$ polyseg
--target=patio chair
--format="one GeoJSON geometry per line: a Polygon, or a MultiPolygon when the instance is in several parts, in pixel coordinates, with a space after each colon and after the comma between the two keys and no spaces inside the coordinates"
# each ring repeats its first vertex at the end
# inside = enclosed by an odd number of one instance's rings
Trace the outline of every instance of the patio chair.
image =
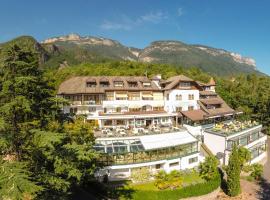
{"type": "Polygon", "coordinates": [[[107,135],[109,136],[113,136],[114,135],[112,131],[107,131],[107,135]]]}
{"type": "Polygon", "coordinates": [[[118,133],[122,136],[125,136],[126,134],[126,132],[122,131],[121,131],[118,133]]]}

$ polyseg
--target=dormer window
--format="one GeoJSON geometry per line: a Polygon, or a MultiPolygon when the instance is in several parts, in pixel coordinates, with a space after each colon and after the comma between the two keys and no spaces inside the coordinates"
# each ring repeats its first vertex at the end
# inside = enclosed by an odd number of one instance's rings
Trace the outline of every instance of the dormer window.
{"type": "Polygon", "coordinates": [[[130,82],[128,82],[128,86],[134,88],[138,86],[138,83],[134,81],[130,82]]]}
{"type": "Polygon", "coordinates": [[[114,87],[123,87],[124,85],[123,81],[114,81],[114,87]]]}
{"type": "Polygon", "coordinates": [[[190,82],[180,82],[179,87],[184,88],[189,88],[191,86],[190,82]]]}
{"type": "Polygon", "coordinates": [[[107,81],[101,81],[100,83],[100,87],[104,87],[102,88],[106,87],[109,87],[109,82],[107,81]]]}
{"type": "Polygon", "coordinates": [[[91,88],[95,88],[96,86],[96,82],[91,82],[93,81],[89,82],[86,82],[86,87],[91,88]]]}
{"type": "Polygon", "coordinates": [[[151,87],[151,83],[149,82],[143,82],[143,87],[151,87]]]}

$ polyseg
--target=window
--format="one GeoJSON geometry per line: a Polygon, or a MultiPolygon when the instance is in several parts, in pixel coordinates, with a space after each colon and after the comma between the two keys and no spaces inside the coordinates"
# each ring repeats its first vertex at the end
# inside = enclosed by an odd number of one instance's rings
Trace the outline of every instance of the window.
{"type": "Polygon", "coordinates": [[[117,87],[123,87],[124,85],[123,81],[114,81],[114,86],[117,87]]]}
{"type": "Polygon", "coordinates": [[[151,87],[151,83],[149,82],[143,82],[143,87],[151,87]]]}
{"type": "Polygon", "coordinates": [[[104,126],[111,126],[112,124],[112,120],[104,120],[104,126]]]}
{"type": "Polygon", "coordinates": [[[77,113],[77,108],[70,108],[70,113],[75,114],[77,113]]]}
{"type": "Polygon", "coordinates": [[[242,146],[244,146],[248,144],[248,137],[243,137],[239,139],[239,144],[242,146]]]}
{"type": "Polygon", "coordinates": [[[258,131],[257,133],[252,133],[250,136],[250,142],[257,140],[259,137],[258,131]]]}
{"type": "Polygon", "coordinates": [[[116,124],[119,125],[125,125],[125,121],[123,120],[116,120],[116,124]]]}
{"type": "Polygon", "coordinates": [[[198,157],[192,157],[194,158],[189,158],[189,164],[190,164],[194,163],[198,161],[198,157]]]}
{"type": "Polygon", "coordinates": [[[161,167],[161,164],[156,164],[155,168],[158,169],[162,168],[161,167]]]}
{"type": "Polygon", "coordinates": [[[173,162],[175,163],[171,163],[170,162],[169,167],[174,167],[179,166],[179,162],[173,162]]]}
{"type": "Polygon", "coordinates": [[[137,82],[135,82],[131,81],[133,82],[128,82],[128,86],[131,87],[137,87],[138,86],[137,82]]]}
{"type": "Polygon", "coordinates": [[[153,96],[152,92],[144,91],[146,92],[142,92],[142,100],[153,100],[153,96]]]}
{"type": "Polygon", "coordinates": [[[189,94],[189,100],[194,100],[194,94],[189,94]]]}
{"type": "Polygon", "coordinates": [[[96,82],[87,82],[86,85],[86,87],[91,88],[95,88],[96,86],[96,82]]]}
{"type": "Polygon", "coordinates": [[[117,91],[115,95],[116,99],[117,100],[127,100],[128,99],[128,95],[127,92],[123,92],[119,91],[118,93],[117,91]]]}
{"type": "Polygon", "coordinates": [[[163,107],[153,107],[153,111],[163,111],[163,107]]]}
{"type": "Polygon", "coordinates": [[[114,93],[112,92],[107,92],[106,95],[106,100],[111,101],[115,100],[114,99],[114,93]]]}
{"type": "Polygon", "coordinates": [[[96,107],[89,107],[89,112],[95,112],[96,111],[96,107]]]}
{"type": "Polygon", "coordinates": [[[189,88],[191,86],[190,83],[191,82],[180,82],[179,86],[183,88],[189,88]]]}
{"type": "Polygon", "coordinates": [[[109,82],[107,81],[103,81],[101,82],[100,83],[100,87],[104,87],[102,88],[106,87],[109,87],[109,82]]]}
{"type": "Polygon", "coordinates": [[[117,107],[116,110],[116,112],[119,112],[117,113],[121,112],[121,107],[117,107]]]}
{"type": "Polygon", "coordinates": [[[182,100],[182,95],[180,94],[181,95],[176,95],[176,100],[182,100]]]}
{"type": "Polygon", "coordinates": [[[210,88],[211,87],[207,86],[204,88],[206,91],[210,90],[210,88]]]}
{"type": "Polygon", "coordinates": [[[188,106],[188,111],[190,111],[194,110],[194,107],[192,106],[188,106]]]}
{"type": "Polygon", "coordinates": [[[140,100],[140,93],[138,92],[129,92],[128,95],[128,99],[131,100],[140,100]]]}
{"type": "Polygon", "coordinates": [[[176,107],[176,112],[181,112],[182,111],[182,107],[176,107]]]}

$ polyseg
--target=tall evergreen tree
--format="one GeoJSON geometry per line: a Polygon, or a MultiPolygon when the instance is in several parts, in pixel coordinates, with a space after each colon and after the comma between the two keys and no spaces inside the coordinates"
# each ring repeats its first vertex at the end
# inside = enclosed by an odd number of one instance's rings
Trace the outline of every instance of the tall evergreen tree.
{"type": "Polygon", "coordinates": [[[45,80],[42,72],[38,66],[38,56],[34,51],[22,49],[14,43],[3,52],[3,63],[0,67],[0,152],[1,161],[0,164],[1,168],[5,170],[0,173],[0,199],[5,198],[12,199],[33,199],[36,195],[38,199],[65,199],[71,191],[73,187],[82,185],[92,174],[95,168],[95,162],[96,154],[92,147],[94,140],[90,125],[82,123],[65,122],[57,104],[66,102],[53,96],[54,89],[48,85],[48,80],[45,80]]]}
{"type": "Polygon", "coordinates": [[[239,153],[238,149],[236,145],[234,145],[232,151],[232,153],[230,154],[228,166],[226,170],[227,174],[227,191],[229,196],[236,196],[241,193],[240,181],[241,165],[239,158],[239,153]]]}

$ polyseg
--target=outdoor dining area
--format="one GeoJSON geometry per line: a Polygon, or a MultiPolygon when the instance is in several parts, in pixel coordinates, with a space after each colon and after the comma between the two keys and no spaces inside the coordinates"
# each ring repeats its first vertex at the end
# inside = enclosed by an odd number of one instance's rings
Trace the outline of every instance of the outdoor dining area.
{"type": "Polygon", "coordinates": [[[98,137],[129,137],[133,136],[150,135],[156,134],[169,133],[181,131],[181,130],[185,128],[181,127],[181,128],[173,126],[170,124],[163,124],[165,125],[160,124],[158,125],[151,125],[147,127],[122,127],[102,128],[95,131],[95,136],[98,137]]]}
{"type": "Polygon", "coordinates": [[[216,132],[220,132],[225,134],[228,135],[242,131],[255,126],[259,125],[259,123],[258,122],[249,120],[243,121],[234,120],[234,121],[225,122],[217,123],[214,126],[211,131],[216,132]]]}

